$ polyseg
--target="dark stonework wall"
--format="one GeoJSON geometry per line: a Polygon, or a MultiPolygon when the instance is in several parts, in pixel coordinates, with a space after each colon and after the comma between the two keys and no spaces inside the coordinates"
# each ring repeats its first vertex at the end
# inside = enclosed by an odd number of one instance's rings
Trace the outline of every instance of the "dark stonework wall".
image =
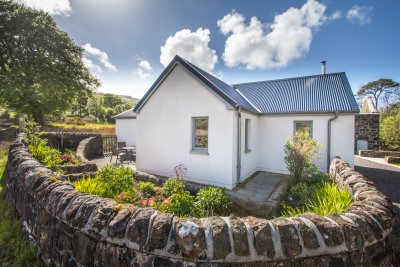
{"type": "Polygon", "coordinates": [[[367,114],[356,114],[355,119],[355,143],[354,147],[355,147],[354,153],[357,154],[357,140],[368,140],[368,150],[378,150],[380,147],[379,131],[380,117],[380,113],[369,113],[367,114]]]}
{"type": "Polygon", "coordinates": [[[71,183],[58,180],[57,176],[34,159],[29,151],[28,144],[20,136],[10,147],[8,173],[5,182],[7,197],[21,218],[25,233],[40,252],[40,258],[45,266],[236,266],[391,266],[390,252],[393,217],[392,203],[359,173],[353,171],[348,164],[338,159],[334,160],[330,167],[330,178],[341,186],[352,191],[354,202],[343,214],[334,214],[323,216],[309,213],[290,218],[278,218],[270,220],[252,217],[234,218],[236,217],[184,218],[160,212],[150,208],[140,208],[130,204],[122,205],[112,200],[77,192],[71,183]]]}

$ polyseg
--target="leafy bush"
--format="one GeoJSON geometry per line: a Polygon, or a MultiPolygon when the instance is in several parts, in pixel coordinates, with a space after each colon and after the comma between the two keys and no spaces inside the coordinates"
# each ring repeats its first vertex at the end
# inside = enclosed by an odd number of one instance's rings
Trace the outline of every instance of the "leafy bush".
{"type": "Polygon", "coordinates": [[[30,144],[29,146],[33,157],[43,164],[44,165],[50,168],[54,171],[56,166],[61,165],[62,163],[62,159],[60,158],[61,154],[61,152],[56,149],[51,147],[47,145],[48,140],[46,139],[42,139],[34,135],[32,135],[30,139],[30,144]]]}
{"type": "Polygon", "coordinates": [[[97,172],[95,177],[105,183],[107,194],[111,197],[121,192],[130,190],[133,186],[133,170],[128,167],[121,167],[117,168],[116,166],[109,164],[97,172]]]}
{"type": "Polygon", "coordinates": [[[145,182],[141,181],[140,183],[139,181],[139,190],[142,195],[146,197],[154,196],[155,194],[155,185],[153,183],[149,182],[145,182]]]}
{"type": "Polygon", "coordinates": [[[136,188],[133,187],[129,189],[129,190],[121,192],[117,194],[112,198],[119,203],[135,203],[138,199],[138,194],[136,188]]]}
{"type": "Polygon", "coordinates": [[[187,191],[182,191],[184,192],[176,193],[172,194],[169,199],[169,204],[165,206],[165,211],[175,214],[181,217],[186,216],[188,216],[192,214],[195,208],[194,203],[194,197],[187,191]]]}
{"type": "Polygon", "coordinates": [[[317,141],[312,139],[307,131],[297,131],[294,139],[288,139],[284,147],[285,153],[284,159],[288,169],[292,176],[293,182],[296,182],[306,178],[306,176],[308,169],[313,168],[313,161],[319,158],[319,152],[318,150],[319,146],[317,141]]]}
{"type": "Polygon", "coordinates": [[[200,217],[204,217],[218,215],[228,215],[231,210],[231,202],[232,204],[231,198],[222,188],[214,187],[206,187],[208,188],[203,188],[199,190],[196,198],[195,206],[197,212],[200,217]]]}
{"type": "Polygon", "coordinates": [[[185,185],[183,181],[179,180],[176,178],[171,178],[167,180],[164,182],[162,190],[164,196],[168,197],[172,195],[173,193],[177,193],[181,192],[185,190],[185,185]]]}
{"type": "Polygon", "coordinates": [[[290,188],[287,198],[292,203],[296,203],[296,205],[302,206],[307,204],[309,200],[313,193],[314,187],[316,186],[313,186],[305,182],[299,182],[290,188]]]}
{"type": "Polygon", "coordinates": [[[386,117],[381,123],[380,126],[380,132],[381,144],[384,149],[399,151],[400,149],[400,114],[396,114],[398,115],[386,117]]]}
{"type": "Polygon", "coordinates": [[[87,177],[88,178],[83,178],[79,180],[73,181],[72,184],[74,185],[76,190],[82,192],[94,195],[96,195],[104,197],[111,197],[111,195],[106,191],[107,186],[104,182],[99,179],[87,177]]]}

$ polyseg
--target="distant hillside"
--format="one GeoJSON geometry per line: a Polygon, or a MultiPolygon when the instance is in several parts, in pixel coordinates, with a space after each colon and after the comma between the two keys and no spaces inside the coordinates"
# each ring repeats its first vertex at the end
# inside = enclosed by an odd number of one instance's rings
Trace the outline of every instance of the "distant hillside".
{"type": "MultiPolygon", "coordinates": [[[[136,105],[139,101],[140,99],[135,98],[131,96],[126,95],[122,95],[114,94],[120,96],[123,101],[130,104],[136,105]]],[[[104,95],[105,93],[98,92],[95,94],[100,95],[104,95]]]]}

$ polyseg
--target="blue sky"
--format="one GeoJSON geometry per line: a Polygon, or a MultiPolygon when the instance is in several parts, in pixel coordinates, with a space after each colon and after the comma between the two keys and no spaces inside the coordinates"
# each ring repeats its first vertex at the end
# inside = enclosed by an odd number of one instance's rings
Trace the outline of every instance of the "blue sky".
{"type": "Polygon", "coordinates": [[[102,83],[99,91],[142,97],[174,55],[178,54],[229,83],[235,83],[319,74],[321,60],[327,60],[327,72],[346,72],[354,92],[363,84],[381,78],[391,78],[400,82],[399,59],[399,51],[400,35],[397,30],[400,1],[396,0],[371,1],[327,0],[255,0],[249,1],[227,0],[87,0],[18,0],[26,5],[49,12],[62,30],[66,31],[77,44],[85,48],[84,61],[93,73],[99,77],[102,83]]]}

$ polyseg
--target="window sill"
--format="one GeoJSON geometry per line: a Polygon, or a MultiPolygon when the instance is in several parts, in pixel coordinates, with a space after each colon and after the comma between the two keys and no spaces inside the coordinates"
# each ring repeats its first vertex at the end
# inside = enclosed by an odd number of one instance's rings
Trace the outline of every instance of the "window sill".
{"type": "Polygon", "coordinates": [[[191,154],[196,154],[205,155],[209,155],[208,150],[202,150],[204,151],[200,150],[197,150],[193,149],[189,151],[191,154]]]}
{"type": "Polygon", "coordinates": [[[245,151],[245,153],[249,153],[253,150],[249,149],[245,149],[244,153],[245,151]]]}

